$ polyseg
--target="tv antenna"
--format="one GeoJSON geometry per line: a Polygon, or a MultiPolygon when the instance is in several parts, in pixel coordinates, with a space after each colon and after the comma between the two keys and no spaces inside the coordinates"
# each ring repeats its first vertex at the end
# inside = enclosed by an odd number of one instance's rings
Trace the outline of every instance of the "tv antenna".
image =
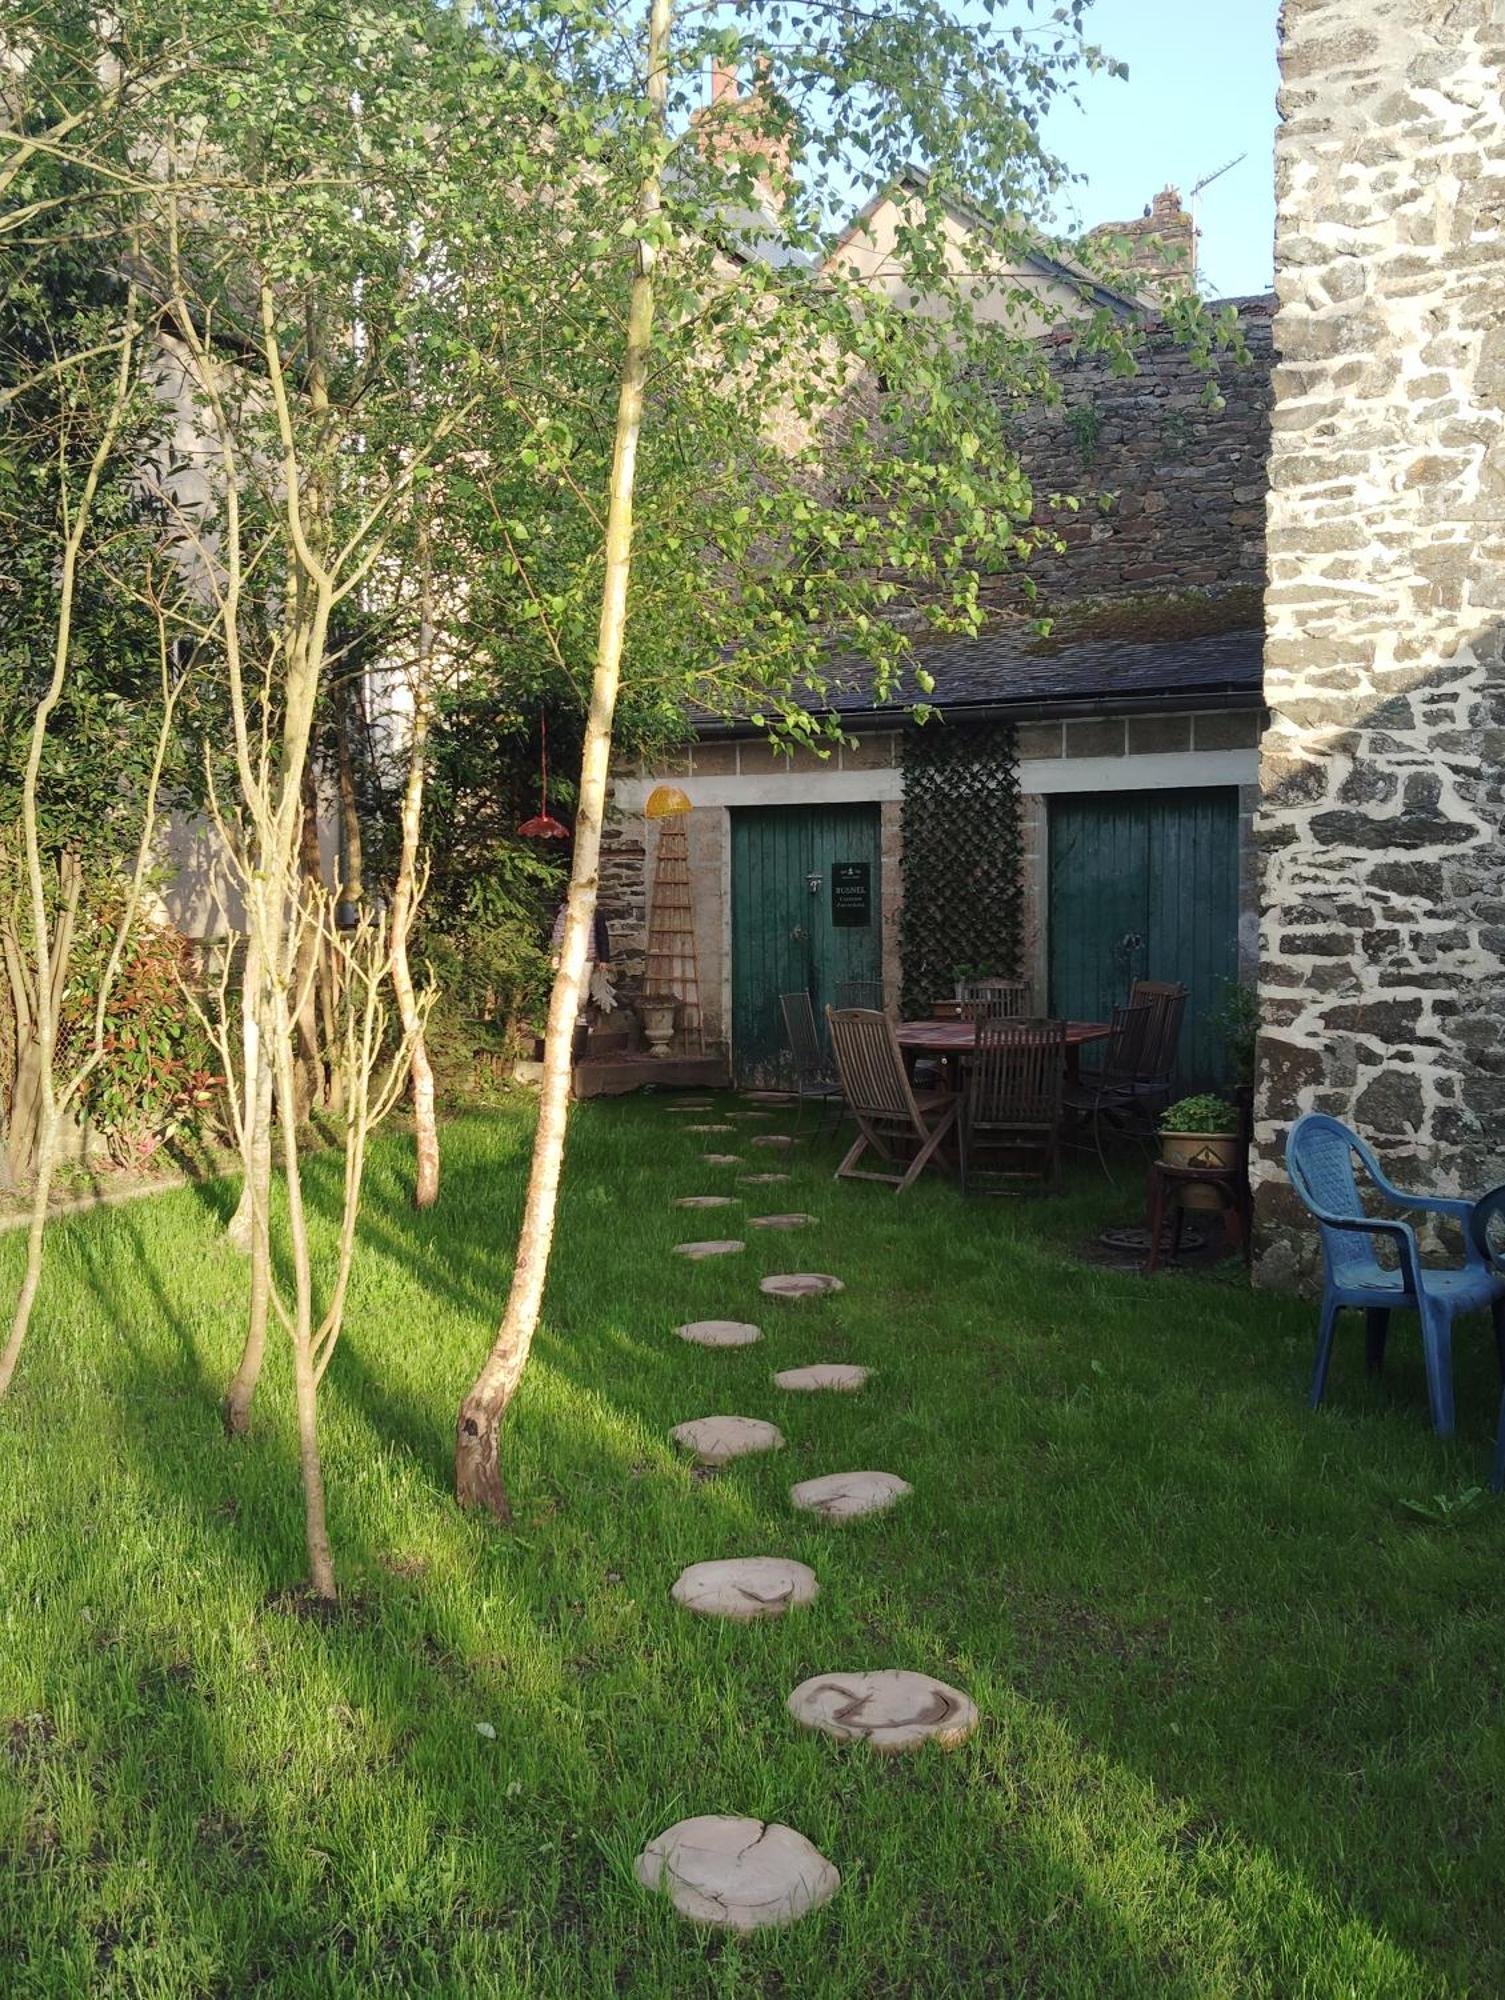
{"type": "Polygon", "coordinates": [[[1248,156],[1246,151],[1203,177],[1190,188],[1189,199],[1194,202],[1203,190],[1241,163],[1248,156]]]}
{"type": "MultiPolygon", "coordinates": [[[[1193,231],[1193,245],[1198,247],[1200,240],[1199,198],[1203,191],[1242,162],[1248,156],[1246,151],[1205,175],[1191,187],[1188,197],[1193,231]]],[[[1196,256],[1195,246],[1192,256],[1196,256]]]]}

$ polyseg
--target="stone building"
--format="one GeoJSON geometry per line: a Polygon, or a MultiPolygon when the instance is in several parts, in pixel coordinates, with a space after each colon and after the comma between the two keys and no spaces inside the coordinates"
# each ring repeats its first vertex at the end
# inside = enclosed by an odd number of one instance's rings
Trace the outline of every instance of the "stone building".
{"type": "Polygon", "coordinates": [[[1253,982],[1257,923],[1253,828],[1261,721],[1262,509],[1270,365],[1270,302],[1239,301],[1250,361],[1220,361],[1221,408],[1208,406],[1203,375],[1166,332],[1151,333],[1136,377],[1117,378],[1104,358],[1056,347],[1060,403],[1030,407],[1015,418],[1021,453],[1039,494],[1073,493],[1083,504],[1054,520],[1065,551],[1032,566],[1058,622],[1049,641],[1034,639],[1007,578],[986,593],[994,619],[978,640],[928,643],[919,661],[932,673],[941,720],[916,729],[901,702],[877,709],[859,687],[835,698],[849,742],[826,759],[778,756],[755,727],[706,722],[681,759],[616,773],[601,887],[619,993],[629,1006],[641,996],[642,951],[658,829],[641,810],[656,783],[678,783],[692,800],[687,829],[706,1046],[745,1078],[761,1074],[778,1054],[778,992],[804,985],[820,1004],[850,980],[880,981],[889,1004],[924,1005],[966,965],[1028,975],[1041,1008],[1100,1018],[1134,974],[1189,977],[1194,988],[1184,1081],[1215,1081],[1224,1071],[1213,1017],[1226,980],[1253,982]],[[837,877],[864,890],[837,914],[837,877]]]}
{"type": "Polygon", "coordinates": [[[1494,0],[1285,0],[1277,167],[1276,328],[1265,692],[1271,715],[1261,762],[1263,1024],[1256,1143],[1261,1275],[1270,1283],[1301,1275],[1314,1247],[1280,1170],[1284,1134],[1303,1109],[1328,1110],[1361,1128],[1403,1181],[1469,1193],[1505,1179],[1505,445],[1500,425],[1505,362],[1505,15],[1494,0]]]}

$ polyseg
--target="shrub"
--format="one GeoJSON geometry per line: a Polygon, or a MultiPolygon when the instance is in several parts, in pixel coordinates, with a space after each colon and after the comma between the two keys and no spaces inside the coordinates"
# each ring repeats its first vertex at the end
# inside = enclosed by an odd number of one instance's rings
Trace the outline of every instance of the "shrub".
{"type": "MultiPolygon", "coordinates": [[[[199,1148],[224,1137],[225,1105],[216,1052],[184,996],[183,985],[193,972],[191,944],[168,927],[140,921],[127,946],[104,1021],[104,1057],[83,1088],[79,1112],[103,1139],[112,1160],[122,1167],[142,1167],[169,1143],[199,1148]]],[[[115,912],[100,912],[79,936],[61,1027],[59,1053],[70,1067],[84,1054],[93,1037],[94,995],[114,935],[115,912]]]]}

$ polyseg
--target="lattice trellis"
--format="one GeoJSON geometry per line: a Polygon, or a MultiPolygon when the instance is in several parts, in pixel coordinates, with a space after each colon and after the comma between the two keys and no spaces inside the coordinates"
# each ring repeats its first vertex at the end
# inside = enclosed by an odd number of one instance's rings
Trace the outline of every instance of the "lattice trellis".
{"type": "Polygon", "coordinates": [[[704,1047],[694,921],[688,863],[688,846],[684,819],[679,816],[662,822],[649,913],[644,982],[644,999],[676,999],[679,1003],[678,1031],[685,1045],[704,1047]]]}
{"type": "Polygon", "coordinates": [[[1019,977],[1023,942],[1024,890],[1022,861],[1023,833],[1015,731],[1009,724],[966,725],[934,722],[912,733],[905,742],[902,820],[904,888],[900,930],[903,1012],[911,1018],[927,1014],[934,1000],[951,995],[961,967],[974,974],[1019,977]]]}

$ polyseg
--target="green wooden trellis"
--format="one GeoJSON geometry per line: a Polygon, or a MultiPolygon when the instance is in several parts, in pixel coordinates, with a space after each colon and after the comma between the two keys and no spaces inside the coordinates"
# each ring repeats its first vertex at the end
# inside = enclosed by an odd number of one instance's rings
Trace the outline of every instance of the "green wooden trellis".
{"type": "Polygon", "coordinates": [[[1015,730],[1002,722],[972,726],[936,721],[914,731],[905,741],[902,818],[903,894],[900,933],[903,1013],[910,1018],[925,1015],[935,1000],[949,996],[960,973],[1019,976],[1023,925],[1022,821],[1015,730]]]}

